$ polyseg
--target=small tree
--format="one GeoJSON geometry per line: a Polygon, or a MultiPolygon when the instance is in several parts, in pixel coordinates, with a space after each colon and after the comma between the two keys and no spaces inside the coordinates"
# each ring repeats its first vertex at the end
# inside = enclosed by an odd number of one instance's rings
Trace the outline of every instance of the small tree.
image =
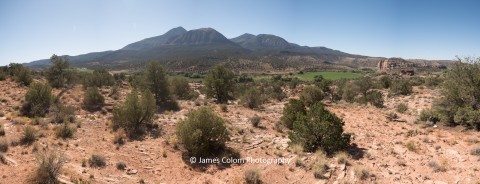
{"type": "Polygon", "coordinates": [[[170,90],[178,99],[187,100],[196,98],[198,95],[197,93],[190,88],[189,84],[187,79],[182,77],[174,77],[170,79],[170,90]]]}
{"type": "Polygon", "coordinates": [[[395,95],[408,95],[412,93],[413,92],[413,88],[409,81],[407,80],[395,80],[390,87],[390,92],[395,95]]]}
{"type": "Polygon", "coordinates": [[[103,107],[105,99],[104,98],[102,94],[100,94],[100,93],[96,87],[88,87],[84,93],[83,106],[86,110],[93,112],[94,111],[99,110],[103,107]]]}
{"type": "Polygon", "coordinates": [[[379,80],[379,84],[381,87],[386,89],[390,87],[392,82],[390,78],[391,77],[384,75],[386,76],[382,76],[379,80]]]}
{"type": "Polygon", "coordinates": [[[212,97],[216,98],[218,104],[219,103],[224,103],[228,102],[229,99],[232,99],[231,94],[233,93],[234,85],[234,76],[233,72],[222,65],[219,65],[209,71],[205,79],[205,81],[206,93],[208,97],[212,97]]]}
{"type": "Polygon", "coordinates": [[[10,75],[13,77],[14,81],[18,83],[26,86],[30,85],[33,80],[31,74],[30,70],[26,69],[28,68],[23,67],[23,65],[15,63],[11,63],[8,68],[10,75]]]}
{"type": "Polygon", "coordinates": [[[290,99],[288,105],[287,103],[283,110],[283,114],[281,118],[281,120],[286,127],[290,129],[293,129],[293,125],[296,120],[297,122],[298,117],[306,115],[306,109],[302,101],[295,99],[290,99]]]}
{"type": "Polygon", "coordinates": [[[113,122],[112,120],[114,130],[117,130],[119,128],[123,128],[130,137],[143,133],[146,126],[151,123],[155,112],[155,100],[152,94],[148,91],[144,92],[141,96],[141,98],[138,97],[138,93],[134,90],[133,92],[128,95],[126,100],[124,104],[113,111],[113,122]]]}
{"type": "Polygon", "coordinates": [[[25,101],[20,110],[21,114],[22,114],[29,117],[34,117],[38,116],[43,117],[47,113],[53,98],[52,92],[51,94],[52,88],[47,84],[35,83],[31,85],[30,85],[28,90],[25,96],[25,101]]]}
{"type": "Polygon", "coordinates": [[[156,62],[150,62],[147,66],[145,75],[148,89],[151,91],[155,98],[156,104],[160,106],[160,105],[166,103],[169,99],[170,101],[170,94],[168,88],[168,83],[166,75],[164,70],[160,63],[156,62]]]}
{"type": "Polygon", "coordinates": [[[115,80],[113,76],[107,71],[105,69],[102,69],[98,70],[94,70],[92,74],[90,74],[86,75],[84,79],[83,84],[85,88],[90,87],[99,87],[99,88],[103,86],[112,86],[115,84],[115,80]]]}
{"type": "Polygon", "coordinates": [[[56,55],[53,55],[50,59],[52,66],[48,68],[46,72],[45,71],[45,75],[50,85],[55,88],[59,88],[66,87],[66,85],[71,83],[73,79],[73,75],[72,74],[68,69],[70,66],[68,60],[65,58],[60,57],[56,55]]]}
{"type": "Polygon", "coordinates": [[[324,95],[323,91],[319,88],[315,86],[308,86],[307,88],[306,86],[300,95],[300,99],[304,102],[306,106],[310,106],[324,99],[324,95]]]}
{"type": "Polygon", "coordinates": [[[203,107],[188,114],[187,118],[179,123],[176,128],[176,135],[184,145],[190,155],[198,157],[208,157],[213,156],[221,151],[225,148],[225,142],[229,140],[229,134],[225,126],[225,122],[222,118],[218,116],[210,109],[203,107]]]}
{"type": "Polygon", "coordinates": [[[383,94],[381,92],[377,91],[370,91],[369,93],[368,91],[366,98],[368,102],[372,105],[376,107],[381,108],[384,106],[383,94]]]}
{"type": "Polygon", "coordinates": [[[306,116],[299,116],[298,120],[294,122],[293,129],[289,134],[289,137],[292,143],[297,144],[303,145],[305,151],[311,152],[315,151],[319,148],[326,152],[327,154],[331,154],[337,151],[345,149],[349,145],[350,141],[350,135],[344,133],[343,127],[344,123],[341,119],[334,114],[325,109],[323,105],[318,103],[312,106],[311,106],[306,116]]]}

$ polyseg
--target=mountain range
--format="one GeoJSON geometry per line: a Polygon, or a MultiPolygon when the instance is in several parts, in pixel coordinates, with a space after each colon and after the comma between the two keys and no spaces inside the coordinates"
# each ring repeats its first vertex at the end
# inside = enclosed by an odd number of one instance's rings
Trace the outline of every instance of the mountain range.
{"type": "MultiPolygon", "coordinates": [[[[74,66],[90,68],[129,69],[141,68],[148,61],[160,61],[168,68],[177,71],[203,71],[214,65],[221,63],[243,70],[255,71],[300,70],[339,69],[349,69],[363,67],[373,67],[381,60],[386,58],[364,56],[351,54],[325,47],[309,47],[291,43],[280,37],[269,34],[263,34],[255,35],[247,33],[234,38],[229,39],[214,29],[210,28],[201,28],[188,31],[181,26],[170,30],[162,35],[144,39],[127,45],[121,49],[112,51],[95,52],[74,56],[63,55],[74,66]]],[[[43,68],[50,65],[49,59],[43,59],[24,64],[25,66],[35,68],[43,68]]]]}

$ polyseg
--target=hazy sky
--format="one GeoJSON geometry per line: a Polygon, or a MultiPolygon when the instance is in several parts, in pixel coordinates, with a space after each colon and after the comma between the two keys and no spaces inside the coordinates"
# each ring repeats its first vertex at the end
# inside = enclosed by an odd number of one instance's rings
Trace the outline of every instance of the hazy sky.
{"type": "Polygon", "coordinates": [[[182,26],[187,30],[205,27],[212,27],[230,38],[246,33],[258,34],[263,33],[273,34],[284,38],[290,42],[310,46],[323,46],[354,54],[374,56],[434,59],[451,59],[457,56],[480,56],[480,1],[472,0],[347,0],[290,0],[192,0],[188,1],[176,0],[49,0],[0,0],[0,66],[13,62],[25,62],[48,58],[53,54],[64,55],[76,55],[85,53],[119,49],[128,44],[149,37],[161,35],[173,27],[182,26]]]}

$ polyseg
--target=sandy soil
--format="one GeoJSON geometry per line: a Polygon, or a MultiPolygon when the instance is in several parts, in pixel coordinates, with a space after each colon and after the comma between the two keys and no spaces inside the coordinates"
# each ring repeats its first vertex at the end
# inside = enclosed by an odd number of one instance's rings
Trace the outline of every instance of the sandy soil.
{"type": "MultiPolygon", "coordinates": [[[[129,91],[128,87],[122,87],[120,101],[106,97],[106,105],[103,112],[90,113],[81,109],[83,90],[78,86],[64,94],[63,101],[67,104],[77,107],[76,122],[82,122],[73,139],[64,140],[56,138],[53,129],[55,125],[50,124],[45,128],[38,125],[34,126],[43,135],[36,143],[39,149],[61,150],[67,161],[61,173],[60,179],[66,183],[80,179],[94,183],[139,183],[141,179],[147,183],[244,183],[244,171],[251,169],[259,170],[263,183],[473,183],[480,182],[480,157],[468,154],[472,148],[480,146],[479,139],[480,133],[458,127],[432,127],[416,120],[421,109],[430,107],[434,99],[439,97],[439,92],[435,90],[415,88],[413,95],[402,97],[386,98],[385,107],[381,109],[370,106],[342,103],[328,104],[328,108],[344,119],[346,131],[354,134],[352,143],[356,146],[349,150],[351,157],[346,165],[337,163],[337,157],[329,158],[330,169],[326,179],[316,179],[309,166],[315,159],[315,154],[306,153],[300,156],[293,153],[288,147],[288,134],[274,131],[274,124],[279,121],[285,101],[265,104],[263,109],[253,110],[234,104],[228,105],[228,112],[221,112],[219,106],[203,99],[199,107],[193,101],[180,101],[182,111],[159,114],[154,121],[163,129],[159,137],[147,136],[141,141],[128,141],[124,146],[118,146],[113,143],[114,133],[109,126],[110,111],[113,106],[123,100],[129,91]],[[285,158],[292,161],[288,164],[275,164],[249,163],[226,166],[211,165],[204,170],[190,166],[188,159],[183,159],[181,149],[175,149],[174,129],[177,122],[186,117],[187,112],[205,105],[213,107],[218,114],[227,120],[231,136],[228,146],[239,150],[243,158],[285,158]],[[87,160],[94,153],[106,156],[107,166],[103,168],[82,167],[82,161],[87,160]],[[385,114],[395,111],[395,106],[400,103],[407,103],[410,109],[404,114],[397,113],[400,117],[400,121],[391,121],[386,118],[385,114]],[[362,180],[354,174],[357,168],[364,168],[370,173],[366,180],[362,180]],[[248,119],[256,115],[261,117],[261,128],[254,128],[248,119]],[[444,167],[445,171],[436,172],[429,166],[431,162],[436,162],[444,167]],[[118,161],[124,161],[127,166],[126,170],[115,169],[118,161]],[[295,165],[295,159],[301,159],[306,165],[299,168],[295,165]],[[407,148],[408,143],[411,149],[407,148]]],[[[4,112],[4,117],[0,117],[0,122],[5,127],[7,139],[11,142],[20,139],[23,128],[32,120],[18,116],[18,108],[22,102],[26,89],[11,81],[0,81],[0,111],[4,112]]],[[[24,183],[34,170],[36,163],[36,153],[33,145],[10,146],[5,154],[9,164],[0,164],[0,183],[24,183]]],[[[109,89],[105,88],[101,92],[108,94],[109,89]]]]}

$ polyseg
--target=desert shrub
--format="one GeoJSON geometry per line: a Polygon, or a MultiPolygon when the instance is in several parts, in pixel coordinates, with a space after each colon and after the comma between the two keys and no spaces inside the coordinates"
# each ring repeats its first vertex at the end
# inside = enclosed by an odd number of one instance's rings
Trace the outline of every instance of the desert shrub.
{"type": "Polygon", "coordinates": [[[9,66],[10,75],[13,77],[14,81],[18,83],[26,86],[30,85],[33,80],[32,76],[31,75],[31,71],[20,64],[11,63],[9,66]]]}
{"type": "Polygon", "coordinates": [[[445,172],[447,170],[446,166],[446,162],[445,162],[441,164],[437,163],[439,162],[434,161],[430,161],[428,164],[428,166],[432,168],[434,172],[445,172]]]}
{"type": "Polygon", "coordinates": [[[307,88],[306,86],[300,95],[301,102],[302,100],[306,106],[310,106],[316,103],[321,101],[324,97],[324,93],[323,92],[320,88],[312,86],[308,86],[307,88]]]}
{"type": "Polygon", "coordinates": [[[325,79],[322,75],[316,75],[318,76],[314,76],[314,80],[313,82],[322,92],[326,93],[330,93],[331,91],[330,86],[332,85],[332,81],[330,80],[325,79]]]}
{"type": "Polygon", "coordinates": [[[0,152],[7,152],[9,147],[9,144],[6,138],[0,138],[0,152]]]}
{"type": "Polygon", "coordinates": [[[405,145],[408,150],[411,151],[416,152],[417,151],[417,147],[413,141],[409,141],[409,142],[405,144],[407,145],[405,145]]]}
{"type": "Polygon", "coordinates": [[[170,90],[174,96],[175,95],[178,99],[185,100],[187,100],[194,99],[198,97],[198,93],[197,93],[191,89],[189,85],[188,80],[182,77],[174,77],[170,79],[170,90]]]}
{"type": "Polygon", "coordinates": [[[53,98],[52,92],[51,94],[52,88],[47,84],[35,83],[31,85],[30,85],[28,90],[25,96],[25,101],[22,106],[20,110],[21,114],[31,117],[40,116],[38,117],[43,117],[47,113],[53,98]]]}
{"type": "Polygon", "coordinates": [[[121,145],[125,144],[126,140],[125,141],[126,137],[126,134],[124,130],[120,128],[120,129],[117,130],[114,135],[113,143],[116,144],[121,145]]]}
{"type": "Polygon", "coordinates": [[[254,116],[250,118],[249,119],[253,127],[258,127],[260,123],[261,119],[259,116],[254,116]]]}
{"type": "Polygon", "coordinates": [[[115,83],[115,79],[109,72],[104,69],[99,69],[101,70],[94,70],[91,74],[87,74],[84,78],[83,83],[84,88],[92,87],[96,87],[99,88],[103,86],[113,86],[115,83]]]}
{"type": "Polygon", "coordinates": [[[198,157],[204,157],[213,156],[221,151],[225,148],[225,143],[229,138],[229,134],[225,126],[225,122],[222,118],[218,116],[210,109],[203,107],[188,114],[187,118],[179,123],[176,128],[176,134],[187,150],[190,155],[198,157]]]}
{"type": "Polygon", "coordinates": [[[141,96],[141,98],[138,97],[138,93],[134,90],[128,95],[126,100],[124,104],[117,108],[113,109],[113,116],[112,125],[114,130],[117,130],[119,128],[123,128],[130,137],[144,133],[144,128],[151,123],[155,112],[156,111],[155,100],[152,94],[148,91],[144,92],[141,96]]]}
{"type": "Polygon", "coordinates": [[[405,113],[408,109],[408,108],[407,104],[403,103],[401,103],[396,106],[396,111],[400,113],[405,113]]]}
{"type": "Polygon", "coordinates": [[[0,136],[5,136],[5,130],[3,125],[1,123],[0,125],[0,136]]]}
{"type": "Polygon", "coordinates": [[[68,106],[61,102],[59,98],[53,98],[55,99],[54,102],[49,109],[49,114],[52,118],[52,122],[54,123],[58,123],[71,122],[71,123],[75,122],[75,107],[73,106],[68,106]]]}
{"type": "Polygon", "coordinates": [[[315,162],[314,162],[312,167],[313,173],[315,178],[319,179],[323,179],[324,178],[324,174],[328,171],[329,168],[327,164],[328,164],[327,157],[326,159],[326,155],[322,150],[318,150],[315,154],[316,155],[315,162]]]}
{"type": "Polygon", "coordinates": [[[56,153],[52,151],[46,151],[37,155],[37,159],[36,159],[38,164],[32,176],[29,180],[29,183],[42,184],[55,184],[60,183],[57,178],[60,173],[63,166],[65,162],[63,155],[56,153]]]}
{"type": "Polygon", "coordinates": [[[284,100],[282,99],[286,98],[286,94],[283,92],[282,85],[278,84],[279,83],[274,83],[266,89],[265,93],[266,93],[268,97],[266,98],[271,99],[273,99],[279,101],[284,100]]]}
{"type": "Polygon", "coordinates": [[[474,147],[476,148],[472,148],[470,151],[470,154],[473,155],[480,155],[480,147],[474,147]]]}
{"type": "Polygon", "coordinates": [[[430,121],[435,123],[439,121],[440,121],[440,114],[437,112],[431,109],[425,109],[420,112],[419,119],[422,121],[430,121]]]}
{"type": "Polygon", "coordinates": [[[349,155],[345,152],[340,152],[336,154],[337,162],[339,164],[347,164],[349,157],[349,155]]]}
{"type": "Polygon", "coordinates": [[[382,76],[379,80],[378,82],[381,87],[385,89],[389,88],[391,86],[392,82],[392,81],[389,76],[382,76]]]}
{"type": "Polygon", "coordinates": [[[250,169],[250,170],[245,171],[244,178],[245,176],[245,182],[248,184],[261,184],[262,182],[261,183],[260,172],[258,170],[254,170],[250,169]]]}
{"type": "Polygon", "coordinates": [[[369,77],[362,77],[353,81],[354,85],[354,90],[355,88],[356,93],[358,93],[362,94],[363,97],[367,97],[367,92],[368,94],[369,90],[373,88],[373,83],[371,78],[369,77]]]}
{"type": "Polygon", "coordinates": [[[150,62],[147,66],[145,76],[145,81],[147,87],[153,95],[155,99],[156,105],[160,107],[163,110],[178,110],[179,107],[175,99],[170,96],[169,86],[167,77],[163,67],[157,62],[150,62]]]}
{"type": "Polygon", "coordinates": [[[347,102],[351,103],[355,101],[355,97],[357,96],[356,88],[355,84],[351,81],[343,80],[339,80],[337,83],[336,96],[346,101],[347,102]]]}
{"type": "Polygon", "coordinates": [[[293,129],[293,125],[296,120],[297,122],[297,118],[300,116],[306,115],[306,109],[302,101],[295,99],[290,99],[288,104],[286,104],[283,110],[283,114],[280,120],[287,128],[292,129],[293,129]]]}
{"type": "Polygon", "coordinates": [[[228,100],[232,99],[232,97],[234,86],[234,76],[233,72],[229,69],[222,65],[219,65],[209,71],[204,80],[205,84],[205,88],[207,97],[212,97],[216,99],[218,104],[219,103],[224,103],[228,102],[228,100]]]}
{"type": "Polygon", "coordinates": [[[45,76],[51,86],[55,88],[59,88],[66,87],[66,85],[71,84],[73,81],[73,74],[71,70],[69,70],[70,65],[68,60],[66,58],[57,56],[58,55],[55,55],[51,56],[50,61],[52,64],[45,72],[45,76]]]}
{"type": "Polygon", "coordinates": [[[65,139],[73,137],[76,131],[75,127],[71,126],[68,122],[64,122],[63,124],[56,127],[55,132],[57,137],[65,139]]]}
{"type": "Polygon", "coordinates": [[[0,81],[2,81],[6,79],[6,75],[4,71],[0,69],[0,81]]]}
{"type": "Polygon", "coordinates": [[[248,74],[241,74],[240,76],[236,78],[236,82],[239,83],[245,83],[252,82],[254,81],[252,77],[247,75],[248,74]]]}
{"type": "Polygon", "coordinates": [[[117,161],[116,168],[119,170],[125,170],[126,168],[127,167],[125,162],[123,161],[119,161],[118,163],[117,161]]]}
{"type": "Polygon", "coordinates": [[[368,91],[367,94],[366,98],[368,102],[372,105],[376,107],[381,108],[384,106],[383,94],[381,92],[377,91],[368,91]]]}
{"type": "Polygon", "coordinates": [[[397,81],[393,81],[391,86],[390,89],[391,94],[396,95],[409,95],[413,92],[413,88],[411,83],[407,80],[395,80],[397,81]]]}
{"type": "Polygon", "coordinates": [[[89,87],[85,90],[84,94],[83,103],[83,107],[87,110],[92,112],[95,111],[99,110],[103,107],[105,99],[104,98],[102,94],[100,94],[100,93],[96,87],[89,87]]]}
{"type": "Polygon", "coordinates": [[[242,96],[240,100],[241,102],[244,106],[252,109],[257,108],[264,103],[263,102],[263,101],[260,96],[261,96],[259,90],[254,87],[245,92],[242,96]]]}
{"type": "Polygon", "coordinates": [[[92,154],[89,160],[89,163],[90,167],[96,168],[95,167],[101,168],[106,166],[106,158],[104,156],[97,154],[92,154]]]}
{"type": "Polygon", "coordinates": [[[436,75],[432,75],[434,76],[429,76],[425,78],[425,80],[424,85],[428,87],[435,87],[440,85],[443,81],[443,80],[440,76],[436,75]]]}
{"type": "Polygon", "coordinates": [[[36,141],[37,137],[37,132],[34,128],[30,126],[26,126],[24,129],[23,134],[21,139],[21,143],[26,144],[31,144],[36,141]]]}
{"type": "Polygon", "coordinates": [[[355,176],[361,180],[365,180],[369,178],[370,176],[369,171],[367,169],[359,167],[358,165],[354,170],[355,176]]]}
{"type": "Polygon", "coordinates": [[[344,121],[338,117],[333,113],[325,109],[322,104],[318,103],[310,107],[305,116],[299,116],[297,120],[293,123],[293,130],[289,133],[289,137],[292,143],[300,144],[304,146],[304,150],[311,152],[316,150],[320,148],[328,154],[331,154],[337,151],[341,150],[346,149],[350,142],[350,134],[345,134],[343,130],[344,121]]]}
{"type": "Polygon", "coordinates": [[[455,62],[450,70],[446,73],[442,88],[442,94],[443,98],[438,101],[434,110],[440,114],[442,118],[442,122],[444,122],[448,125],[462,125],[480,130],[480,123],[479,119],[480,103],[480,86],[478,81],[480,81],[480,58],[459,58],[457,62],[455,62]]]}

